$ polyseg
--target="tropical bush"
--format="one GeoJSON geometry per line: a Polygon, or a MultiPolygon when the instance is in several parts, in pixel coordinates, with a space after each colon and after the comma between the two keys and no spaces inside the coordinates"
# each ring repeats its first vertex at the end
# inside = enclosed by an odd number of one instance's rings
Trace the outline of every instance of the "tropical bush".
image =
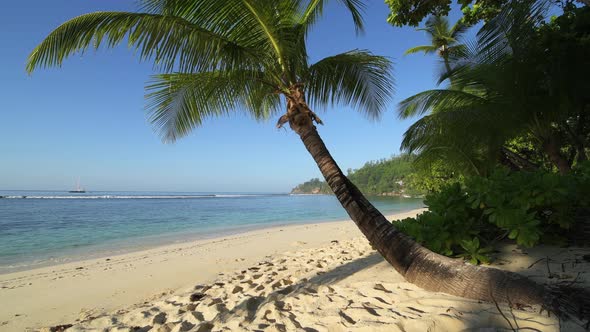
{"type": "Polygon", "coordinates": [[[589,159],[590,133],[590,101],[588,97],[590,69],[590,7],[566,6],[562,15],[548,21],[546,1],[512,1],[498,17],[481,28],[474,40],[465,42],[461,52],[455,52],[444,59],[446,69],[439,78],[440,88],[423,91],[400,102],[398,111],[401,118],[424,115],[405,131],[401,151],[418,154],[417,161],[428,162],[443,161],[461,174],[488,175],[499,163],[517,169],[530,169],[547,165],[564,174],[570,172],[573,166],[589,159]]]}
{"type": "Polygon", "coordinates": [[[590,165],[586,163],[580,165],[574,173],[565,176],[542,170],[531,172],[511,172],[504,168],[498,168],[488,177],[471,177],[466,179],[464,184],[455,183],[445,186],[438,192],[427,195],[425,201],[428,211],[414,218],[408,218],[396,223],[398,228],[430,249],[443,255],[464,257],[473,263],[488,262],[492,246],[498,241],[507,238],[524,247],[530,247],[540,243],[563,243],[568,230],[574,224],[574,214],[577,208],[590,206],[590,165]]]}

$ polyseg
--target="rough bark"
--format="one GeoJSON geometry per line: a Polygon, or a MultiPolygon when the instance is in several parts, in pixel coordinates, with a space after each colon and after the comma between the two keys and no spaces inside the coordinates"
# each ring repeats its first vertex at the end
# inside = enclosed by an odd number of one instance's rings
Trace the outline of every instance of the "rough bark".
{"type": "Polygon", "coordinates": [[[525,170],[530,171],[536,170],[540,167],[529,160],[514,152],[503,146],[500,151],[500,163],[506,166],[515,171],[525,170]]]}
{"type": "Polygon", "coordinates": [[[510,303],[515,306],[526,305],[541,305],[544,309],[554,311],[567,318],[571,313],[588,317],[588,292],[570,291],[566,297],[562,291],[542,286],[525,277],[518,274],[501,270],[468,264],[460,260],[452,259],[435,253],[420,245],[412,239],[399,231],[370,203],[340,169],[325,146],[310,118],[304,119],[304,115],[310,111],[302,94],[290,99],[288,114],[290,126],[300,137],[304,145],[315,161],[328,184],[345,210],[373,246],[406,280],[428,291],[440,292],[472,299],[510,303]]]}
{"type": "Polygon", "coordinates": [[[567,174],[571,171],[571,167],[567,161],[561,153],[557,139],[553,137],[549,137],[543,144],[543,148],[547,154],[552,163],[556,166],[561,174],[567,174]]]}

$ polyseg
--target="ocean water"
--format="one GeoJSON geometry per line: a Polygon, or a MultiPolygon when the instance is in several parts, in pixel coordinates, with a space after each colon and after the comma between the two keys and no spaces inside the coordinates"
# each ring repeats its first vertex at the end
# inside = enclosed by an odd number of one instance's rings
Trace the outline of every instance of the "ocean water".
{"type": "MultiPolygon", "coordinates": [[[[0,191],[0,274],[77,260],[110,255],[153,247],[157,245],[218,236],[278,225],[340,220],[349,218],[334,196],[324,195],[256,194],[250,193],[186,193],[164,192],[99,192],[77,193],[38,191],[0,191]]],[[[389,197],[371,197],[372,203],[385,214],[407,211],[424,206],[421,199],[389,197]]]]}

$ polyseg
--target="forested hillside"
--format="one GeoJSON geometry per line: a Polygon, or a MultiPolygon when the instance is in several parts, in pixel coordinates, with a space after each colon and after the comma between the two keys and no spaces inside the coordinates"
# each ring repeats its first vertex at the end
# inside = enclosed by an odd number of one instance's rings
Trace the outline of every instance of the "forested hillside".
{"type": "Polygon", "coordinates": [[[301,184],[292,189],[291,193],[294,194],[332,194],[332,192],[328,185],[323,181],[318,178],[314,178],[301,184]]]}
{"type": "MultiPolygon", "coordinates": [[[[423,192],[414,184],[416,176],[413,166],[414,156],[406,154],[376,161],[370,161],[360,168],[348,170],[348,177],[363,193],[371,195],[418,195],[423,192]]],[[[316,178],[299,185],[291,191],[295,194],[322,194],[331,193],[331,191],[325,182],[316,178]]]]}

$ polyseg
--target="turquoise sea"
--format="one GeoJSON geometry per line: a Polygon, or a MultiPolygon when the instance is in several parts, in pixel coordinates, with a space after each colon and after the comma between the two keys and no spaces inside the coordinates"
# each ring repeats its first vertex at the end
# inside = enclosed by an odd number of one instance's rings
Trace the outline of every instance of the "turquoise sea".
{"type": "MultiPolygon", "coordinates": [[[[191,193],[169,192],[98,192],[76,193],[41,191],[0,191],[0,265],[0,274],[71,261],[115,254],[153,247],[158,245],[236,233],[271,226],[339,220],[349,218],[334,196],[324,195],[298,195],[263,193],[191,193]]],[[[385,214],[407,211],[424,206],[421,199],[389,197],[371,197],[373,204],[385,214]]]]}

